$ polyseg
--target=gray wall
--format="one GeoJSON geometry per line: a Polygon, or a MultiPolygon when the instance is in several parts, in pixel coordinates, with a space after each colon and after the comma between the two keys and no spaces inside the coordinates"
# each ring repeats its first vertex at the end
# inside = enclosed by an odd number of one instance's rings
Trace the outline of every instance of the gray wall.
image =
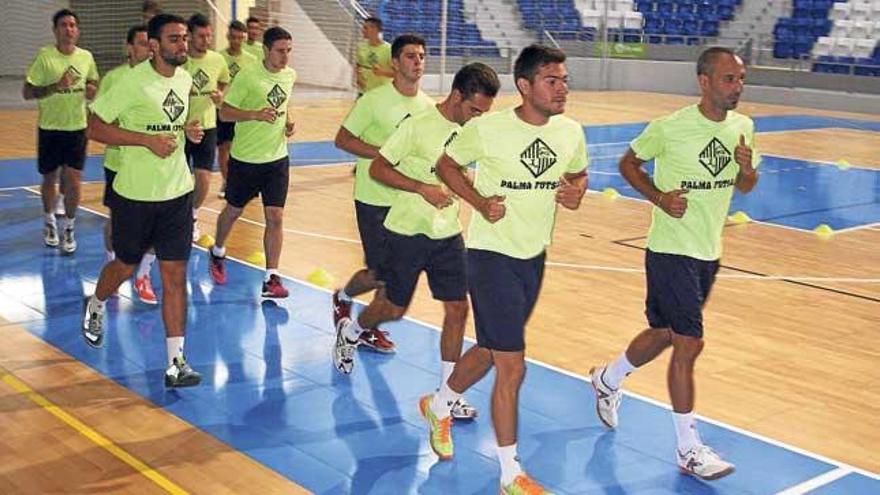
{"type": "Polygon", "coordinates": [[[0,0],[0,59],[0,76],[7,76],[23,78],[28,67],[40,46],[54,43],[51,18],[56,11],[69,6],[69,2],[65,0],[0,0]]]}

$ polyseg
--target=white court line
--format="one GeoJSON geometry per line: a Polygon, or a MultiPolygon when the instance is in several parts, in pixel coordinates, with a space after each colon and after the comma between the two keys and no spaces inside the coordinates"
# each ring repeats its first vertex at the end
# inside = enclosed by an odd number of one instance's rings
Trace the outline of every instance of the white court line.
{"type": "MultiPolygon", "coordinates": [[[[833,465],[840,469],[844,469],[880,481],[880,475],[780,441],[716,420],[700,415],[695,415],[696,418],[702,421],[763,442],[776,446],[818,461],[833,465]]],[[[526,356],[527,362],[543,367],[586,383],[590,383],[590,378],[535,359],[526,356]]],[[[623,394],[646,403],[671,411],[670,405],[643,395],[624,390],[623,394]]],[[[332,294],[333,290],[316,285],[309,282],[281,273],[282,277],[288,280],[324,293],[332,294]]],[[[439,333],[443,332],[441,328],[410,316],[406,316],[402,318],[439,333]]],[[[227,255],[228,259],[261,271],[265,270],[265,267],[258,266],[246,261],[227,255]]],[[[107,218],[107,215],[87,208],[82,209],[101,217],[107,218]]],[[[472,343],[477,343],[474,338],[465,335],[464,339],[472,343]]],[[[194,244],[194,248],[207,252],[207,249],[194,244]]],[[[27,187],[21,188],[33,193],[38,193],[27,187]]],[[[358,300],[360,304],[366,306],[369,302],[358,300]]]]}
{"type": "Polygon", "coordinates": [[[800,495],[808,493],[817,488],[828,484],[852,473],[851,470],[844,468],[838,468],[820,475],[777,493],[777,495],[800,495]]]}

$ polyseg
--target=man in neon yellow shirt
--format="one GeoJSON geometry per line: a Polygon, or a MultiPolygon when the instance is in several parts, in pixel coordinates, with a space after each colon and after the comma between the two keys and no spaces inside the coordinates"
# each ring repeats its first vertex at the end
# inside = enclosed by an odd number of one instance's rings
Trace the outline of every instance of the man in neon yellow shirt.
{"type": "Polygon", "coordinates": [[[734,471],[734,465],[724,460],[700,439],[694,416],[694,364],[704,345],[702,311],[720,266],[721,238],[734,188],[743,193],[751,192],[758,180],[756,168],[760,159],[754,150],[754,125],[751,119],[734,111],[741,96],[746,72],[742,60],[729,49],[714,47],[704,51],[697,62],[697,78],[702,97],[700,102],[652,122],[631,144],[619,165],[621,175],[654,205],[646,252],[647,295],[645,312],[650,327],[635,337],[624,353],[608,365],[593,368],[590,373],[596,397],[599,420],[611,429],[617,427],[622,381],[635,369],[653,360],[669,347],[673,348],[668,377],[677,440],[676,459],[682,471],[707,480],[721,478],[734,471]],[[653,181],[641,167],[649,160],[655,161],[653,181]]]}
{"type": "MultiPolygon", "coordinates": [[[[446,384],[460,356],[468,310],[465,253],[459,218],[459,203],[440,183],[435,173],[435,165],[446,145],[455,139],[463,124],[489,110],[500,86],[497,76],[492,69],[482,63],[472,63],[460,69],[453,80],[452,91],[442,103],[424,110],[405,120],[380,149],[379,156],[371,163],[370,174],[374,179],[397,190],[384,224],[388,234],[388,250],[384,268],[385,294],[381,294],[354,319],[345,318],[339,326],[334,351],[334,363],[338,370],[347,374],[351,372],[354,362],[354,348],[365,329],[377,327],[380,323],[401,318],[409,305],[421,273],[425,271],[434,298],[442,302],[445,314],[441,339],[441,384],[432,406],[443,418],[473,419],[477,411],[459,394],[452,392],[446,384]]],[[[452,455],[440,446],[434,446],[439,456],[452,455]]]]}
{"type": "Polygon", "coordinates": [[[105,334],[103,323],[106,299],[130,276],[148,248],[153,247],[159,260],[163,286],[162,315],[166,330],[166,345],[168,364],[164,377],[165,387],[187,387],[199,384],[202,377],[188,365],[183,354],[187,306],[186,272],[191,246],[193,180],[185,160],[183,146],[186,138],[197,143],[203,133],[198,125],[186,123],[192,77],[182,68],[187,56],[187,28],[183,18],[168,14],[159,14],[151,19],[147,29],[153,60],[135,66],[92,104],[88,130],[90,138],[119,147],[119,170],[113,182],[113,205],[112,234],[116,257],[103,267],[93,296],[85,298],[81,332],[87,344],[95,348],[103,346],[105,334]]]}
{"type": "Polygon", "coordinates": [[[85,163],[86,145],[86,100],[92,100],[97,92],[98,72],[92,53],[76,46],[80,35],[78,17],[72,10],[62,9],[53,15],[53,31],[56,43],[42,47],[28,68],[23,94],[24,100],[37,99],[39,112],[38,135],[38,171],[42,175],[41,194],[45,221],[44,232],[45,246],[54,247],[60,246],[61,254],[73,254],[77,248],[74,233],[75,216],[81,193],[81,173],[85,163]],[[54,212],[56,199],[56,184],[60,181],[63,189],[65,217],[60,244],[54,212]]]}
{"type": "MultiPolygon", "coordinates": [[[[435,102],[419,89],[425,62],[425,42],[420,36],[408,34],[397,37],[392,44],[392,62],[395,68],[394,79],[359,98],[339,129],[335,139],[336,146],[357,156],[354,196],[357,221],[367,266],[355,273],[344,288],[335,291],[332,298],[334,323],[337,328],[343,318],[351,318],[352,297],[380,288],[381,278],[380,270],[386,251],[387,232],[383,226],[395,191],[370,177],[370,163],[379,156],[378,150],[405,119],[432,106],[435,102]]],[[[372,328],[361,333],[359,343],[379,352],[394,353],[394,345],[380,328],[372,328]]]]}
{"type": "Polygon", "coordinates": [[[265,32],[263,41],[267,54],[262,63],[247,67],[238,73],[226,96],[219,114],[227,122],[236,122],[236,133],[232,144],[226,195],[227,204],[217,219],[216,240],[210,251],[209,273],[216,284],[225,284],[227,279],[225,264],[225,243],[235,222],[241,215],[245,206],[259,194],[263,203],[266,226],[264,232],[264,250],[266,254],[266,271],[261,291],[263,297],[286,298],[289,291],[283,286],[278,269],[283,239],[283,214],[289,182],[289,156],[287,140],[294,132],[294,124],[288,109],[291,94],[297,73],[288,66],[292,49],[292,35],[280,27],[273,27],[265,32]]]}
{"type": "MultiPolygon", "coordinates": [[[[151,55],[146,25],[138,25],[129,29],[126,40],[126,48],[128,55],[127,62],[109,71],[103,79],[97,94],[98,98],[106,93],[135,66],[148,59],[151,55]]],[[[105,185],[103,203],[108,209],[109,215],[104,227],[104,238],[107,261],[112,261],[115,257],[112,245],[112,231],[113,183],[120,166],[120,150],[118,146],[108,145],[105,149],[104,159],[105,185]]],[[[135,292],[140,300],[146,304],[154,305],[158,303],[151,281],[150,272],[156,257],[153,251],[149,250],[142,258],[136,272],[133,285],[135,292]]]]}
{"type": "MultiPolygon", "coordinates": [[[[244,24],[240,21],[235,20],[230,23],[227,33],[228,48],[220,52],[227,64],[230,80],[233,80],[239,71],[248,66],[258,63],[258,59],[243,50],[242,46],[246,36],[247,30],[244,24]]],[[[219,118],[219,109],[218,107],[217,130],[217,159],[223,180],[222,186],[218,196],[224,199],[225,193],[229,159],[229,153],[234,134],[234,122],[226,122],[219,118]]]]}
{"type": "Polygon", "coordinates": [[[391,45],[381,38],[382,22],[378,17],[370,17],[364,20],[362,27],[362,34],[364,41],[359,42],[356,49],[356,60],[357,84],[360,95],[376,87],[389,82],[394,75],[394,71],[391,61],[391,45]]]}
{"type": "Polygon", "coordinates": [[[263,61],[266,55],[263,46],[264,27],[263,22],[258,18],[254,16],[251,16],[246,19],[247,33],[247,41],[242,45],[242,49],[253,56],[259,61],[263,61]]]}
{"type": "MultiPolygon", "coordinates": [[[[437,163],[438,176],[451,190],[474,208],[468,236],[468,285],[474,312],[477,343],[460,358],[448,383],[451,394],[461,394],[484,376],[493,365],[497,369],[492,395],[492,415],[501,474],[501,492],[507,494],[544,493],[543,489],[522,470],[517,455],[518,393],[525,373],[524,342],[525,326],[537,300],[542,280],[546,248],[552,240],[557,204],[573,210],[579,207],[586,186],[588,161],[584,134],[581,125],[563,115],[568,89],[565,55],[560,50],[533,44],[522,51],[515,62],[514,80],[523,100],[521,106],[485,115],[468,123],[437,163]],[[473,184],[469,181],[464,168],[474,161],[477,168],[473,184]]],[[[437,401],[426,395],[420,405],[431,431],[431,444],[452,455],[452,438],[441,409],[427,406],[437,401]]]]}
{"type": "Polygon", "coordinates": [[[217,52],[209,49],[213,34],[212,26],[207,18],[201,14],[193,14],[188,21],[189,39],[189,56],[184,67],[193,78],[193,86],[190,93],[190,109],[187,121],[200,123],[205,134],[199,143],[187,141],[185,152],[187,161],[192,168],[195,178],[193,217],[193,241],[197,241],[201,237],[197,222],[197,214],[207,195],[216,154],[217,142],[217,110],[223,99],[223,93],[230,80],[228,68],[224,57],[217,52]]]}

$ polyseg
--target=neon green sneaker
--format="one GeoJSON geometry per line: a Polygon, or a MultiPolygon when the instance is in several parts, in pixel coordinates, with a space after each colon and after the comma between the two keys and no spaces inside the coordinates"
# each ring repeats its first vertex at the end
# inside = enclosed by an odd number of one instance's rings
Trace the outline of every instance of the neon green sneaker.
{"type": "Polygon", "coordinates": [[[430,445],[440,460],[450,460],[453,456],[453,443],[451,433],[452,417],[448,416],[439,419],[431,409],[430,405],[433,398],[433,394],[429,394],[422,397],[419,402],[419,409],[422,416],[428,424],[430,429],[430,445]]]}
{"type": "Polygon", "coordinates": [[[551,492],[547,491],[538,483],[531,478],[527,474],[523,473],[514,478],[512,483],[501,487],[501,495],[551,495],[551,492]]]}

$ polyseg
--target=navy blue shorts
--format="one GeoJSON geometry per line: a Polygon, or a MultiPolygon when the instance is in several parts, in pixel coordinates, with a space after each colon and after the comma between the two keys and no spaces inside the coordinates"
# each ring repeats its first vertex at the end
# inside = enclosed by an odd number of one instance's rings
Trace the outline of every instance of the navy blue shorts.
{"type": "Polygon", "coordinates": [[[651,328],[670,328],[676,334],[698,338],[702,338],[703,334],[702,308],[706,303],[720,266],[719,260],[705,261],[681,255],[657,253],[647,250],[645,261],[647,280],[646,315],[651,328]]]}
{"type": "Polygon", "coordinates": [[[230,156],[225,197],[229,205],[238,208],[243,208],[259,194],[264,206],[285,207],[289,183],[289,157],[285,157],[272,162],[256,164],[240,161],[230,156]]]}
{"type": "Polygon", "coordinates": [[[192,172],[197,169],[212,171],[215,163],[218,134],[218,129],[205,129],[203,139],[198,143],[194,143],[186,139],[185,148],[185,154],[187,162],[192,172]]]}
{"type": "Polygon", "coordinates": [[[86,155],[87,141],[85,129],[76,131],[45,130],[38,128],[38,170],[41,175],[51,173],[64,165],[80,171],[83,171],[86,155]]]}
{"type": "Polygon", "coordinates": [[[192,215],[193,196],[191,192],[179,197],[165,201],[151,202],[131,200],[115,193],[113,199],[111,223],[113,246],[116,258],[128,265],[136,265],[150,247],[154,247],[158,259],[164,261],[187,261],[190,256],[193,224],[192,215]]]}
{"type": "Polygon", "coordinates": [[[407,236],[388,231],[388,253],[386,262],[382,269],[386,290],[386,297],[396,306],[406,308],[411,301],[420,275],[423,270],[426,274],[433,298],[440,301],[465,301],[467,296],[466,253],[462,236],[458,235],[444,239],[436,240],[423,235],[407,236]]]}
{"type": "Polygon", "coordinates": [[[379,277],[388,251],[388,232],[384,226],[384,221],[391,207],[370,205],[356,200],[355,205],[356,219],[365,257],[365,266],[379,277]]]}
{"type": "Polygon", "coordinates": [[[545,253],[530,259],[524,260],[511,257],[491,251],[468,249],[467,254],[468,283],[474,315],[478,345],[487,349],[512,352],[525,350],[524,332],[526,324],[533,310],[539,294],[543,277],[545,261],[545,253]]]}
{"type": "Polygon", "coordinates": [[[111,170],[105,167],[104,166],[105,184],[103,200],[103,205],[108,208],[112,208],[113,202],[113,198],[115,194],[112,187],[115,177],[117,172],[111,170]]]}
{"type": "Polygon", "coordinates": [[[227,142],[231,143],[234,137],[235,133],[235,122],[227,122],[220,120],[218,114],[217,125],[217,145],[222,144],[227,142]]]}

